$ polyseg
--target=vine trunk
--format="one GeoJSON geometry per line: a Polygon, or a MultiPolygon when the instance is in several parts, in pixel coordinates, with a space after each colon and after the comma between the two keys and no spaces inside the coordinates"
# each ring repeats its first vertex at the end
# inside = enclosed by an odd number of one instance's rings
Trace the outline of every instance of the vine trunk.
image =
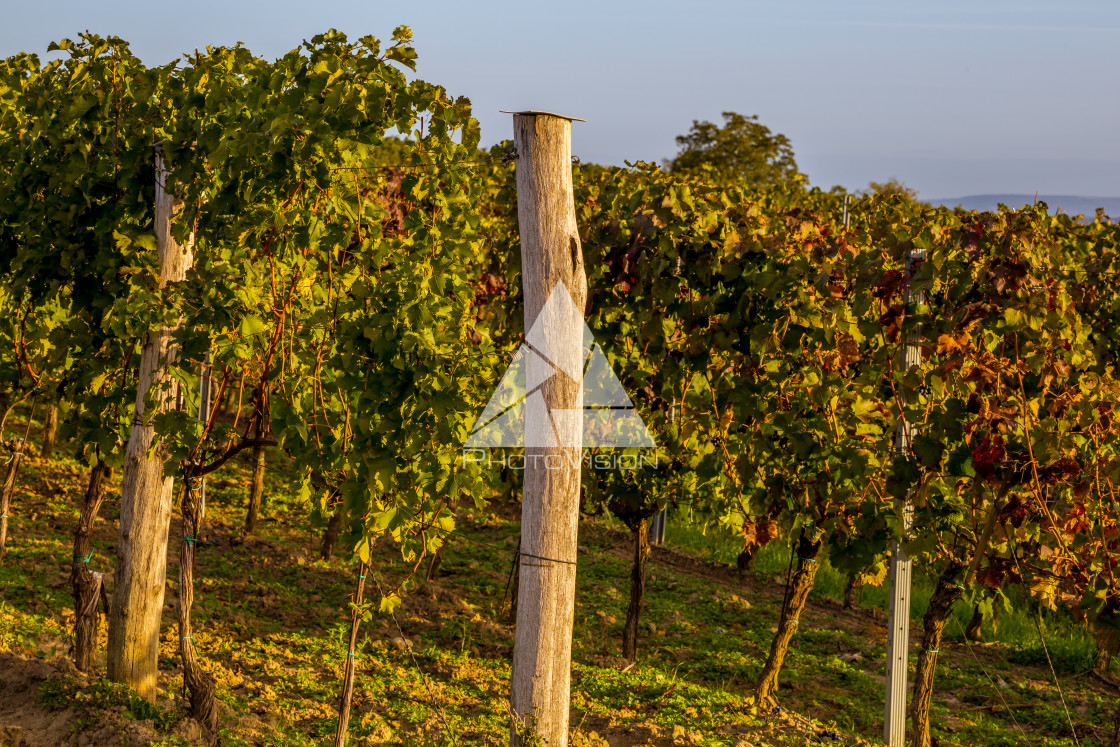
{"type": "Polygon", "coordinates": [[[806,605],[809,593],[812,589],[818,564],[817,560],[823,545],[823,540],[811,538],[808,532],[802,529],[796,549],[798,561],[790,583],[790,590],[784,604],[777,631],[773,639],[771,649],[756,688],[755,702],[763,707],[773,705],[778,687],[778,679],[789,645],[799,625],[799,619],[806,605]]]}
{"type": "Polygon", "coordinates": [[[194,594],[193,588],[195,547],[201,526],[201,491],[192,488],[189,481],[184,487],[181,514],[182,539],[180,549],[178,622],[180,635],[179,650],[183,668],[185,685],[188,691],[190,714],[201,726],[204,738],[208,744],[215,744],[217,735],[217,713],[215,699],[216,680],[211,673],[203,670],[197,661],[191,618],[194,594]]]}
{"type": "Polygon", "coordinates": [[[265,469],[265,445],[258,443],[253,450],[253,462],[254,466],[245,525],[245,534],[250,534],[254,531],[257,522],[262,498],[265,469]]]}
{"type": "Polygon", "coordinates": [[[17,473],[23,455],[24,441],[19,439],[14,439],[9,445],[9,453],[7,461],[4,481],[0,486],[0,564],[4,561],[8,531],[9,515],[17,473]]]}
{"type": "Polygon", "coordinates": [[[930,747],[930,707],[937,661],[945,627],[954,605],[963,596],[956,580],[963,568],[961,564],[951,563],[938,579],[935,589],[924,617],[922,641],[917,663],[910,709],[913,747],[930,747]]]}
{"type": "Polygon", "coordinates": [[[78,670],[89,674],[92,670],[100,619],[98,608],[99,601],[107,598],[102,574],[91,570],[92,550],[92,529],[104,498],[107,482],[111,474],[110,468],[100,458],[90,471],[86,490],[82,499],[79,520],[74,533],[73,555],[71,581],[74,597],[75,620],[74,627],[73,661],[78,670]]]}
{"type": "Polygon", "coordinates": [[[644,594],[647,564],[651,551],[649,540],[649,522],[643,518],[638,521],[632,533],[634,541],[634,556],[631,574],[630,598],[622,640],[622,656],[630,661],[636,661],[637,653],[638,626],[644,602],[644,594]]]}
{"type": "Polygon", "coordinates": [[[359,573],[354,598],[354,602],[351,606],[351,622],[349,639],[339,711],[339,719],[335,742],[336,747],[344,747],[347,741],[357,657],[355,652],[362,613],[361,608],[364,598],[365,580],[370,570],[369,562],[361,561],[359,567],[359,573]]]}
{"type": "Polygon", "coordinates": [[[340,508],[330,515],[326,529],[322,535],[320,550],[321,558],[325,561],[331,560],[333,554],[333,550],[342,526],[342,508],[340,508]]]}

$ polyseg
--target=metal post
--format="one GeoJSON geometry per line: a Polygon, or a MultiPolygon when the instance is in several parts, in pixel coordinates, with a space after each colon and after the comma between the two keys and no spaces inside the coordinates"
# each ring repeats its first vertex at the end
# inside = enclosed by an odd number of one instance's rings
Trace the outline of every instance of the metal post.
{"type": "MultiPolygon", "coordinates": [[[[891,544],[890,565],[890,592],[889,605],[884,742],[890,747],[905,747],[907,704],[908,653],[911,591],[911,563],[902,544],[896,541],[891,544]]],[[[907,334],[900,358],[902,373],[921,364],[920,326],[907,334]]],[[[903,412],[899,418],[896,430],[895,450],[897,454],[909,454],[915,433],[913,424],[908,423],[903,412]]],[[[901,508],[904,516],[904,535],[909,533],[911,526],[910,491],[905,500],[896,500],[896,508],[901,508]]],[[[924,302],[924,293],[913,289],[909,282],[903,295],[907,309],[914,303],[924,302]]],[[[916,260],[925,260],[924,250],[911,249],[906,265],[908,279],[911,275],[912,265],[916,260]]],[[[906,388],[900,386],[899,399],[904,407],[908,401],[906,388]]]]}
{"type": "Polygon", "coordinates": [[[667,506],[652,518],[650,533],[650,540],[651,544],[661,545],[664,544],[664,540],[668,514],[668,508],[667,506]]]}

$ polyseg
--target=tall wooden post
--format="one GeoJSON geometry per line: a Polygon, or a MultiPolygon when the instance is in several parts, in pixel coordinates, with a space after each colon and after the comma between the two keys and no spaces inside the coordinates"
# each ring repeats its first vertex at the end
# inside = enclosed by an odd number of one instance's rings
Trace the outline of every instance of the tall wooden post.
{"type": "MultiPolygon", "coordinates": [[[[145,399],[150,397],[155,413],[173,408],[177,393],[167,367],[177,359],[177,347],[171,343],[174,326],[165,326],[149,332],[145,338],[138,370],[137,393],[132,428],[122,471],[120,523],[114,590],[110,612],[107,657],[108,678],[129,684],[140,696],[155,701],[160,627],[166,577],[166,552],[173,493],[173,478],[164,476],[165,450],[159,447],[149,456],[155,432],[145,399]]],[[[193,237],[181,245],[171,235],[172,220],[182,210],[182,202],[164,188],[169,175],[160,146],[156,146],[155,229],[159,245],[160,285],[182,281],[193,262],[193,237]]]]}
{"type": "Polygon", "coordinates": [[[518,213],[527,335],[544,311],[539,327],[546,350],[535,350],[552,364],[550,368],[540,357],[531,357],[527,374],[530,381],[540,381],[545,407],[525,406],[525,465],[515,643],[511,687],[511,745],[521,745],[521,736],[534,731],[551,747],[566,747],[568,735],[571,644],[574,610],[582,440],[582,417],[564,417],[562,411],[582,410],[582,385],[561,371],[582,371],[584,315],[587,285],[575,215],[570,138],[572,118],[541,112],[521,112],[514,115],[518,213]],[[578,314],[561,313],[574,307],[578,314]],[[555,433],[551,446],[546,434],[555,433]]]}
{"type": "MultiPolygon", "coordinates": [[[[890,565],[890,577],[884,742],[890,747],[904,747],[906,735],[908,657],[911,590],[911,563],[902,544],[896,541],[891,544],[890,565]]],[[[921,364],[920,327],[906,334],[900,357],[902,373],[921,364]]],[[[899,454],[910,454],[912,440],[915,434],[913,425],[907,422],[904,412],[900,414],[896,429],[895,451],[899,454]]],[[[924,293],[915,290],[910,280],[904,293],[904,302],[908,310],[911,304],[924,302],[924,293]]],[[[912,490],[905,501],[896,501],[896,507],[901,508],[904,516],[904,532],[909,533],[911,526],[911,512],[909,506],[912,490]]],[[[925,259],[925,251],[912,249],[907,260],[907,277],[912,277],[913,262],[925,259]]],[[[906,405],[909,397],[905,387],[900,387],[899,398],[902,405],[906,405]]]]}

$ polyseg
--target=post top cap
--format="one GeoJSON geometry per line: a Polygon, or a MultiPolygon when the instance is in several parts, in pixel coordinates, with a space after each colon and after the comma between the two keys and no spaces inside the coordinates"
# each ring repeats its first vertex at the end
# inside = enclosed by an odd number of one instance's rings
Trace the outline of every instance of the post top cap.
{"type": "Polygon", "coordinates": [[[518,111],[500,110],[500,113],[508,113],[518,115],[537,116],[535,115],[551,116],[571,121],[587,122],[587,120],[579,118],[543,111],[534,110],[518,111]]]}

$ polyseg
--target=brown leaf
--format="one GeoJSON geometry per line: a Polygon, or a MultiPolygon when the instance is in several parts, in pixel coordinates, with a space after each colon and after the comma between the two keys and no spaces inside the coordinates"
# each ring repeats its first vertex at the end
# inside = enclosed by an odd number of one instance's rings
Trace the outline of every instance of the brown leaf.
{"type": "Polygon", "coordinates": [[[904,273],[900,270],[895,269],[887,272],[877,281],[874,287],[873,294],[877,297],[883,299],[888,299],[898,294],[906,279],[904,273]]]}
{"type": "Polygon", "coordinates": [[[1028,274],[1027,270],[1022,264],[1013,264],[1005,266],[995,266],[988,268],[988,276],[997,293],[1001,293],[1005,290],[1015,291],[1019,289],[1028,274]]]}
{"type": "Polygon", "coordinates": [[[889,342],[897,342],[899,338],[900,334],[902,316],[904,312],[904,307],[900,304],[896,304],[888,309],[877,321],[883,327],[884,335],[889,342]]]}
{"type": "Polygon", "coordinates": [[[990,316],[992,312],[991,307],[981,302],[976,302],[963,307],[964,315],[959,323],[962,329],[967,329],[976,322],[985,319],[990,316]]]}
{"type": "Polygon", "coordinates": [[[1076,460],[1070,457],[1064,457],[1042,468],[1039,474],[1040,480],[1047,482],[1056,482],[1077,475],[1081,473],[1081,466],[1076,460]]]}

